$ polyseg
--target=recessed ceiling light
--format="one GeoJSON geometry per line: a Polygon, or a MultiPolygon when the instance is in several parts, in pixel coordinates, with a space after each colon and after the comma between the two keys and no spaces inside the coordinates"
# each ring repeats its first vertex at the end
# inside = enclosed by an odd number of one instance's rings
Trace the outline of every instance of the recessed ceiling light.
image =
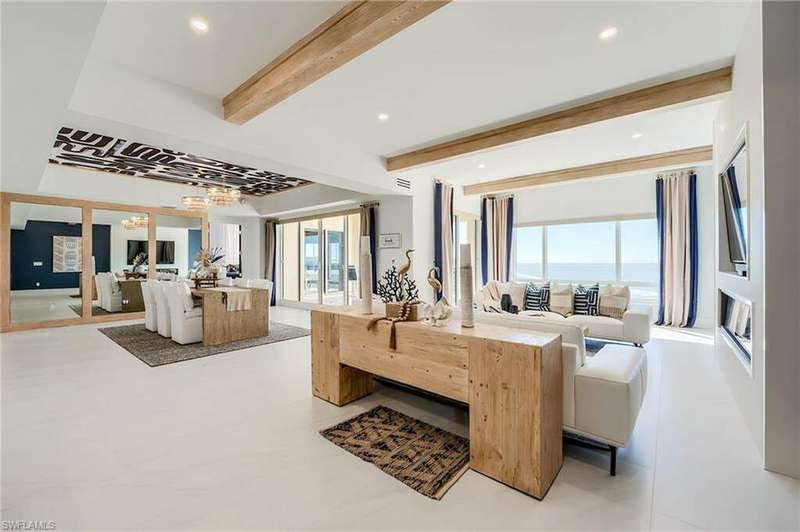
{"type": "Polygon", "coordinates": [[[631,135],[632,139],[638,139],[642,137],[644,135],[641,133],[636,132],[638,133],[634,133],[631,135]]]}
{"type": "Polygon", "coordinates": [[[386,112],[382,112],[377,115],[377,119],[380,121],[385,122],[389,120],[389,114],[385,113],[386,112]]]}
{"type": "Polygon", "coordinates": [[[598,34],[598,38],[605,41],[611,40],[617,36],[619,32],[618,27],[611,26],[604,29],[598,34]]]}
{"type": "Polygon", "coordinates": [[[487,166],[485,164],[481,163],[477,165],[479,169],[483,169],[487,166]]]}
{"type": "Polygon", "coordinates": [[[192,30],[196,33],[200,34],[204,34],[208,32],[209,28],[208,22],[204,19],[200,17],[192,17],[190,20],[190,26],[192,30]]]}

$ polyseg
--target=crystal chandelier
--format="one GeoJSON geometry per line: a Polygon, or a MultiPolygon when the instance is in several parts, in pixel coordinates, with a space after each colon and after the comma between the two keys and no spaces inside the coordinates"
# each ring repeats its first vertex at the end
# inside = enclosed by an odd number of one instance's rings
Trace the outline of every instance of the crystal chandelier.
{"type": "Polygon", "coordinates": [[[221,206],[229,206],[241,199],[241,192],[237,189],[232,188],[212,187],[206,191],[210,200],[214,205],[221,206]]]}
{"type": "Polygon", "coordinates": [[[127,230],[134,230],[148,227],[148,218],[145,214],[145,216],[133,216],[129,219],[123,219],[121,222],[122,226],[127,230]]]}
{"type": "Polygon", "coordinates": [[[210,198],[203,196],[183,196],[181,202],[185,208],[191,211],[201,211],[205,210],[209,207],[210,203],[210,198]]]}

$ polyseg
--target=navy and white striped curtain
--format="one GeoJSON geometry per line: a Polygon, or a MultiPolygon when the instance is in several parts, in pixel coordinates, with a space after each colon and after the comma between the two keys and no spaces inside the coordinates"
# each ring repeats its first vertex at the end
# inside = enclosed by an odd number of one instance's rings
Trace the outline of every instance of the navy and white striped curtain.
{"type": "Polygon", "coordinates": [[[659,263],[660,267],[658,325],[668,325],[682,327],[691,327],[695,324],[697,311],[698,263],[698,235],[696,174],[691,170],[680,170],[658,175],[656,181],[656,206],[659,237],[659,263]]]}
{"type": "Polygon", "coordinates": [[[265,279],[272,281],[272,285],[270,306],[276,306],[276,262],[277,222],[269,220],[265,222],[266,233],[265,252],[266,258],[265,279]]]}
{"type": "Polygon", "coordinates": [[[496,198],[492,197],[482,198],[481,217],[481,263],[482,281],[484,285],[493,280],[504,282],[508,281],[510,277],[511,253],[513,230],[513,197],[496,198]]]}
{"type": "Polygon", "coordinates": [[[442,284],[442,291],[434,295],[437,301],[443,296],[448,302],[452,301],[452,286],[450,273],[453,269],[454,222],[453,205],[453,189],[452,185],[436,181],[434,188],[434,266],[439,267],[439,278],[442,284]]]}

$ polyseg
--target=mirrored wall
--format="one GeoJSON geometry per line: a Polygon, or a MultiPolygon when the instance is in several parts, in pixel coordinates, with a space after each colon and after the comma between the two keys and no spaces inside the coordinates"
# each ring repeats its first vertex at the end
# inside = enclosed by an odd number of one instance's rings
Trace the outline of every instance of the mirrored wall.
{"type": "Polygon", "coordinates": [[[3,268],[0,314],[0,329],[4,331],[143,317],[144,307],[141,285],[148,278],[189,278],[197,251],[208,242],[207,213],[50,197],[0,192],[0,252],[3,268]]]}
{"type": "Polygon", "coordinates": [[[80,320],[82,315],[82,302],[81,295],[83,288],[81,280],[83,244],[82,239],[82,208],[19,202],[10,202],[10,322],[14,324],[58,320],[80,320]]]}
{"type": "Polygon", "coordinates": [[[144,306],[140,283],[147,279],[148,269],[148,231],[149,217],[146,212],[94,209],[92,213],[93,230],[92,247],[92,316],[99,316],[120,313],[143,312],[144,306]]]}

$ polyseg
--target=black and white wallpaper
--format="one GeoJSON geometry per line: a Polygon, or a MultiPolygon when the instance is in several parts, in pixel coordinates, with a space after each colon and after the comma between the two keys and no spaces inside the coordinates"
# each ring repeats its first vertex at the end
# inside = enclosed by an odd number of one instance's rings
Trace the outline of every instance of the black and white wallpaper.
{"type": "Polygon", "coordinates": [[[58,133],[49,159],[49,163],[133,176],[142,177],[183,184],[195,185],[203,187],[218,186],[238,188],[242,194],[261,196],[310,183],[310,181],[273,172],[235,164],[149,145],[124,139],[62,126],[58,133]]]}

